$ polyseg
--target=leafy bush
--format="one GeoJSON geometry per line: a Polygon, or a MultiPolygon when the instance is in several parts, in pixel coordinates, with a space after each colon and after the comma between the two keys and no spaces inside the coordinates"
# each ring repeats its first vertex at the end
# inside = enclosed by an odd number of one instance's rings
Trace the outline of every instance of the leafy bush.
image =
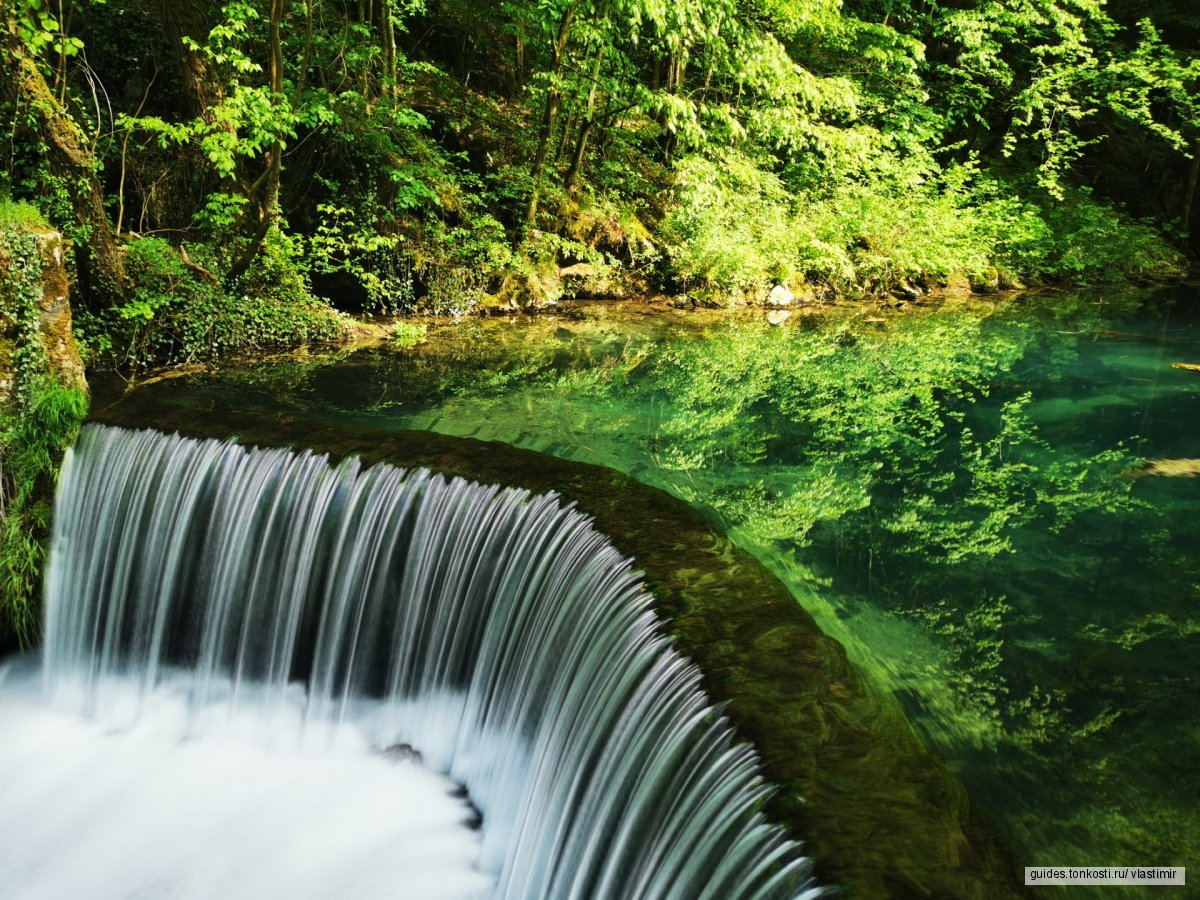
{"type": "Polygon", "coordinates": [[[809,221],[814,239],[802,249],[804,270],[810,279],[825,281],[840,289],[850,282],[856,286],[887,289],[904,280],[919,278],[941,279],[955,273],[975,273],[988,265],[992,248],[980,235],[973,222],[971,210],[963,207],[958,193],[933,185],[860,184],[851,182],[838,187],[827,197],[803,206],[801,215],[809,221]]]}
{"type": "Polygon", "coordinates": [[[980,172],[973,164],[953,166],[939,174],[904,165],[869,180],[843,180],[830,187],[790,193],[784,180],[744,154],[728,151],[711,157],[696,155],[683,160],[676,169],[675,203],[660,232],[675,276],[687,284],[699,282],[721,291],[752,293],[771,283],[802,279],[851,293],[885,291],[910,278],[940,280],[955,274],[972,276],[998,269],[1020,278],[1085,283],[1143,276],[1176,276],[1184,270],[1184,260],[1151,221],[1133,219],[1081,188],[1068,189],[1067,202],[1060,202],[1033,183],[1012,183],[980,172]]]}
{"type": "Polygon", "coordinates": [[[222,349],[260,348],[336,339],[344,334],[343,318],[312,295],[303,272],[296,264],[293,242],[276,230],[269,234],[248,272],[231,290],[226,290],[207,270],[189,261],[165,240],[145,237],[128,246],[126,265],[133,288],[127,302],[96,317],[80,315],[83,334],[92,339],[93,352],[111,353],[118,363],[139,366],[170,363],[210,355],[222,349]],[[108,336],[105,343],[94,340],[99,334],[108,336]]]}
{"type": "Polygon", "coordinates": [[[402,321],[397,323],[393,326],[392,337],[392,344],[399,349],[411,349],[425,342],[427,338],[427,325],[423,323],[406,322],[402,321]]]}
{"type": "Polygon", "coordinates": [[[1075,283],[1110,282],[1132,277],[1175,277],[1187,268],[1183,257],[1152,222],[1132,218],[1117,207],[1098,199],[1087,188],[1064,188],[1065,200],[1059,201],[1034,184],[979,177],[970,195],[978,230],[992,246],[996,265],[1027,277],[1075,283]]]}
{"type": "Polygon", "coordinates": [[[227,307],[227,315],[213,323],[214,348],[256,348],[291,345],[312,341],[331,341],[344,337],[346,330],[346,321],[327,305],[312,294],[299,242],[279,229],[272,228],[246,274],[235,287],[240,296],[227,307]]]}
{"type": "Polygon", "coordinates": [[[922,276],[943,277],[953,272],[974,271],[986,265],[990,248],[981,240],[956,192],[893,177],[868,182],[846,181],[828,190],[803,194],[790,192],[782,179],[742,154],[727,152],[711,158],[696,156],[687,159],[676,169],[676,205],[662,228],[675,273],[686,282],[698,280],[722,290],[746,293],[773,283],[799,279],[826,283],[837,289],[866,287],[884,290],[904,279],[922,276]]]}
{"type": "Polygon", "coordinates": [[[1113,281],[1123,277],[1182,275],[1187,264],[1181,254],[1167,242],[1150,220],[1132,218],[1117,208],[1095,199],[1086,188],[1069,192],[1074,195],[1069,203],[1048,205],[1044,210],[1044,217],[1054,237],[1047,259],[1045,275],[1077,283],[1113,281]]]}
{"type": "Polygon", "coordinates": [[[729,149],[709,157],[697,154],[685,158],[676,169],[674,183],[675,203],[659,232],[675,275],[686,285],[699,282],[726,292],[745,293],[766,287],[769,283],[790,281],[798,272],[802,246],[813,241],[791,213],[791,200],[782,181],[742,153],[729,149]]]}
{"type": "Polygon", "coordinates": [[[367,294],[366,309],[394,315],[415,305],[415,291],[411,262],[404,251],[402,236],[381,234],[372,228],[358,224],[360,220],[353,209],[335,204],[318,205],[321,220],[310,242],[310,260],[313,270],[319,273],[343,272],[352,276],[367,294]]]}

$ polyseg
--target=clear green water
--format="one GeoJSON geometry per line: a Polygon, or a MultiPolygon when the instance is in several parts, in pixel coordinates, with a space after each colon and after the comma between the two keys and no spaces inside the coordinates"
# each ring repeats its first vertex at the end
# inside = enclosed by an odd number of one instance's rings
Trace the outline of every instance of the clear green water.
{"type": "Polygon", "coordinates": [[[1200,478],[1127,478],[1145,458],[1200,458],[1200,373],[1170,365],[1200,362],[1200,290],[1177,288],[1150,293],[1031,298],[998,306],[975,304],[894,315],[848,310],[793,318],[776,328],[754,313],[692,313],[601,306],[554,318],[470,322],[431,328],[427,342],[408,350],[384,347],[319,359],[283,359],[221,374],[214,402],[278,409],[373,427],[413,428],[505,442],[545,453],[615,467],[701,507],[776,572],[879,687],[894,694],[910,718],[996,820],[1026,865],[1200,864],[1200,478]]]}

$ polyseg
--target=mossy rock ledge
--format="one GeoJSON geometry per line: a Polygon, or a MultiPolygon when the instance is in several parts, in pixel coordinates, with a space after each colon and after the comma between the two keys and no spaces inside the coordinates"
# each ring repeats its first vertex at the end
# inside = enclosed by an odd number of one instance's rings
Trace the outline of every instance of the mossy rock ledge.
{"type": "Polygon", "coordinates": [[[37,229],[26,232],[37,247],[37,260],[18,260],[0,251],[0,276],[6,283],[0,293],[3,297],[3,327],[0,331],[0,405],[11,403],[16,393],[17,385],[16,358],[17,348],[22,339],[18,308],[22,298],[9,296],[18,280],[12,271],[13,266],[36,264],[40,266],[40,284],[34,300],[38,319],[38,335],[48,371],[62,387],[87,391],[83,364],[73,330],[68,288],[69,280],[65,263],[65,242],[60,233],[37,229]]]}
{"type": "Polygon", "coordinates": [[[979,900],[1025,896],[1016,860],[962,786],[914,732],[893,701],[870,689],[837,641],[824,634],[775,576],[689,505],[612,469],[541,455],[502,444],[421,432],[351,428],[271,413],[205,409],[177,400],[188,395],[177,383],[165,382],[133,392],[105,409],[93,410],[92,421],[132,428],[152,428],[198,438],[234,437],[244,445],[314,449],[338,459],[357,454],[367,465],[383,462],[431,470],[476,481],[521,487],[536,493],[554,491],[594,518],[595,524],[642,572],[675,646],[700,666],[709,697],[723,703],[740,736],[757,747],[766,777],[780,788],[766,812],[804,842],[823,883],[841,885],[847,898],[961,898],[979,900]]]}

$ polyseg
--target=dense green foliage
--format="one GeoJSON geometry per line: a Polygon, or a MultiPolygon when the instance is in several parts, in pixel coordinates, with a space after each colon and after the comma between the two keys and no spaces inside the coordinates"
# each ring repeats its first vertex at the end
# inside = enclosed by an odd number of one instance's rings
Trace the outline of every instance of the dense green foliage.
{"type": "Polygon", "coordinates": [[[307,280],[340,297],[352,287],[368,310],[425,306],[442,311],[635,289],[760,296],[777,281],[807,292],[878,293],[966,276],[983,285],[1017,279],[1088,281],[1178,272],[1182,262],[1174,242],[1194,224],[1199,126],[1197,18],[1175,0],[1147,6],[1121,0],[998,0],[967,9],[894,0],[681,0],[553,0],[483,5],[447,0],[357,3],[82,0],[26,0],[9,11],[5,121],[12,134],[3,188],[34,202],[90,251],[94,285],[115,352],[129,360],[184,357],[222,347],[323,337],[336,329],[312,307],[307,280]],[[265,284],[257,274],[291,283],[262,323],[237,308],[265,284]]]}
{"type": "Polygon", "coordinates": [[[43,562],[48,544],[55,483],[63,451],[73,443],[87,410],[87,399],[79,390],[64,388],[47,378],[30,385],[27,399],[17,414],[0,415],[0,487],[3,491],[0,525],[0,632],[12,631],[23,646],[33,644],[40,630],[40,599],[43,562]]]}
{"type": "Polygon", "coordinates": [[[38,248],[30,227],[44,227],[32,208],[8,203],[0,205],[0,348],[9,380],[0,404],[0,638],[12,633],[23,646],[31,643],[38,633],[38,601],[43,560],[48,539],[55,480],[63,452],[73,441],[86,412],[87,399],[80,390],[61,386],[49,372],[36,303],[41,293],[41,266],[38,248]]]}
{"type": "Polygon", "coordinates": [[[125,259],[132,286],[127,301],[92,314],[85,310],[80,313],[79,331],[89,352],[134,367],[169,359],[186,361],[212,355],[224,349],[277,347],[312,341],[330,341],[342,336],[345,326],[337,314],[314,298],[287,247],[289,238],[281,233],[270,234],[246,275],[227,288],[182,257],[164,238],[146,237],[131,244],[125,259]]]}

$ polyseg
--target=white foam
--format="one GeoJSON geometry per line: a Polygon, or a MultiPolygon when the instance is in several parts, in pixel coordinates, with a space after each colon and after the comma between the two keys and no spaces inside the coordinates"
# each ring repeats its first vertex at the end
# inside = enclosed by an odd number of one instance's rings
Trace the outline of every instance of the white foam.
{"type": "Polygon", "coordinates": [[[494,880],[478,872],[479,835],[466,827],[467,805],[451,796],[454,784],[412,762],[393,762],[371,751],[349,730],[331,742],[275,741],[268,748],[240,728],[215,725],[185,733],[187,718],[180,695],[159,691],[133,724],[114,729],[109,718],[88,719],[46,706],[33,661],[0,665],[0,868],[5,898],[37,900],[64,898],[224,898],[412,898],[416,900],[464,900],[489,896],[494,880]]]}

